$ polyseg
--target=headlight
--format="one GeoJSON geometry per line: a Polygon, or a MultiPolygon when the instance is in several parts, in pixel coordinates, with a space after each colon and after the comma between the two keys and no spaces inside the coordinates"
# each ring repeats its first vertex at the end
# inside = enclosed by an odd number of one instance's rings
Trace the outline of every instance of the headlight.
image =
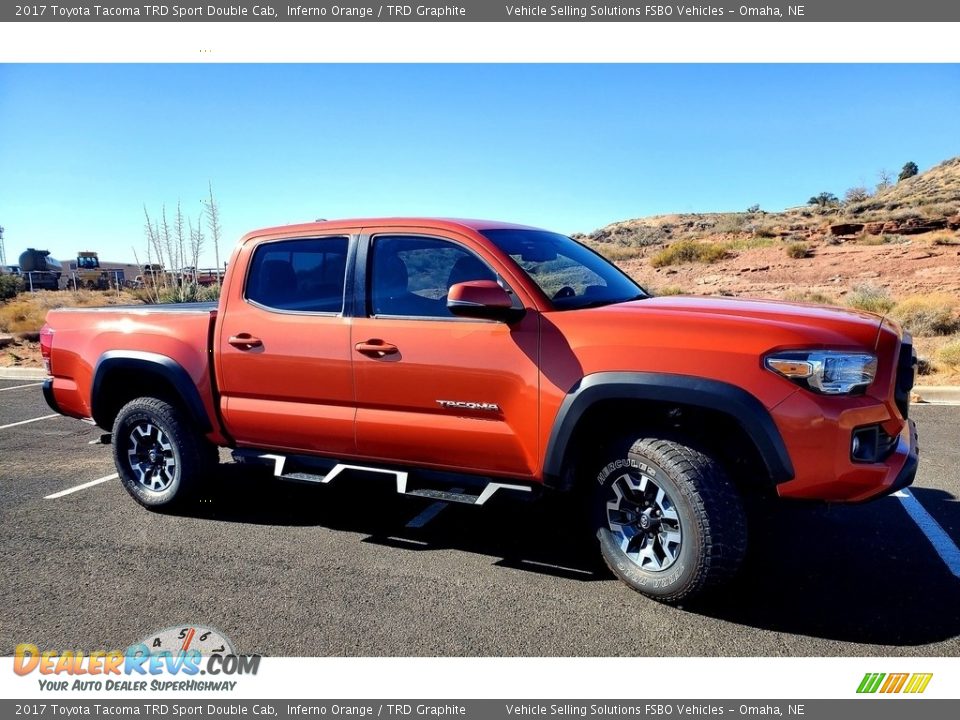
{"type": "Polygon", "coordinates": [[[812,350],[808,351],[789,351],[775,352],[765,357],[764,363],[767,368],[810,390],[825,394],[848,394],[864,389],[871,384],[875,377],[877,368],[877,357],[869,353],[826,350],[812,350]]]}

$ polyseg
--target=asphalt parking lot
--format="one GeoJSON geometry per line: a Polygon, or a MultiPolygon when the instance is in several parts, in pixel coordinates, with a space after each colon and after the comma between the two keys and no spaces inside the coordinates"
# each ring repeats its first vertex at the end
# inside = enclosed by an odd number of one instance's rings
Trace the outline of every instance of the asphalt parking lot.
{"type": "Polygon", "coordinates": [[[633,592],[600,568],[572,520],[552,505],[499,499],[481,508],[432,505],[431,501],[394,495],[389,485],[366,481],[319,487],[281,483],[237,465],[225,464],[200,502],[180,515],[151,514],[131,500],[115,478],[110,447],[94,444],[101,431],[78,421],[50,415],[35,381],[0,381],[0,550],[4,577],[0,585],[0,653],[10,655],[17,643],[32,642],[51,649],[120,649],[162,628],[183,624],[212,625],[232,639],[239,651],[276,655],[801,655],[960,655],[960,580],[948,564],[951,548],[960,542],[960,407],[916,406],[921,443],[921,469],[910,498],[891,497],[858,507],[782,506],[752,529],[750,557],[737,583],[710,601],[682,608],[664,607],[633,592]],[[904,506],[915,501],[945,532],[938,550],[904,506]]]}

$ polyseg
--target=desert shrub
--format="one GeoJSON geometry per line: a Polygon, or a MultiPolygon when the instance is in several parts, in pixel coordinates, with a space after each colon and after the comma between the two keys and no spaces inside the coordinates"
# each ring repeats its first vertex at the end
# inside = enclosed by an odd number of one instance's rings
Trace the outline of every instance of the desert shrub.
{"type": "Polygon", "coordinates": [[[743,231],[747,219],[745,215],[738,213],[729,213],[720,217],[713,229],[719,233],[737,233],[743,231]]]}
{"type": "Polygon", "coordinates": [[[785,250],[788,257],[795,259],[802,259],[810,257],[812,254],[811,248],[808,244],[801,242],[794,242],[786,246],[785,250]]]}
{"type": "Polygon", "coordinates": [[[19,277],[3,273],[0,277],[0,300],[7,300],[16,297],[24,288],[22,281],[19,277]]]}
{"type": "Polygon", "coordinates": [[[856,244],[871,246],[878,246],[888,244],[900,244],[909,242],[909,239],[903,236],[894,234],[885,234],[873,235],[866,233],[861,233],[856,239],[856,244]]]}
{"type": "Polygon", "coordinates": [[[156,289],[141,289],[134,293],[137,298],[147,304],[190,303],[197,302],[214,302],[219,299],[220,289],[219,285],[203,286],[191,283],[178,288],[173,287],[156,289]]]}
{"type": "Polygon", "coordinates": [[[937,352],[937,357],[940,362],[953,368],[960,368],[960,339],[954,339],[943,345],[937,352]]]}
{"type": "Polygon", "coordinates": [[[869,284],[862,284],[854,287],[845,298],[845,304],[850,307],[869,312],[880,314],[885,314],[894,306],[894,302],[885,289],[869,284]]]}
{"type": "Polygon", "coordinates": [[[776,241],[775,238],[756,235],[750,236],[741,236],[725,244],[726,250],[741,251],[769,247],[775,245],[776,241]]]}
{"type": "Polygon", "coordinates": [[[599,253],[609,260],[614,262],[632,259],[642,256],[645,251],[643,247],[630,245],[623,245],[615,243],[601,243],[590,246],[599,253]]]}
{"type": "Polygon", "coordinates": [[[727,247],[722,244],[681,240],[652,255],[651,262],[652,267],[663,267],[676,264],[687,263],[714,263],[726,257],[728,253],[727,247]]]}
{"type": "Polygon", "coordinates": [[[858,203],[866,201],[871,196],[867,188],[862,186],[858,186],[856,187],[852,187],[847,190],[844,195],[844,202],[848,204],[853,203],[858,203]]]}
{"type": "Polygon", "coordinates": [[[835,305],[837,300],[819,291],[791,291],[783,294],[782,297],[785,301],[827,305],[835,305]]]}
{"type": "Polygon", "coordinates": [[[659,287],[651,290],[651,294],[655,296],[674,296],[686,294],[683,288],[675,285],[666,285],[668,286],[659,287]]]}
{"type": "Polygon", "coordinates": [[[927,236],[933,245],[938,246],[949,246],[960,245],[960,233],[956,233],[948,230],[942,230],[927,234],[927,236]]]}
{"type": "Polygon", "coordinates": [[[944,294],[911,296],[896,305],[890,314],[912,333],[920,336],[947,335],[960,331],[960,320],[955,311],[957,302],[955,298],[944,294]]]}

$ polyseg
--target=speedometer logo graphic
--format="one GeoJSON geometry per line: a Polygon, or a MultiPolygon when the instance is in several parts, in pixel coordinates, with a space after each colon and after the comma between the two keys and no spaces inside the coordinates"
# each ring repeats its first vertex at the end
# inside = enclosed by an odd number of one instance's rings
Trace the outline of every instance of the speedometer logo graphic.
{"type": "Polygon", "coordinates": [[[222,655],[236,655],[232,642],[220,632],[212,628],[199,625],[185,625],[167,628],[151,634],[142,640],[142,644],[147,646],[151,654],[170,653],[174,655],[193,651],[205,656],[217,654],[222,655]]]}

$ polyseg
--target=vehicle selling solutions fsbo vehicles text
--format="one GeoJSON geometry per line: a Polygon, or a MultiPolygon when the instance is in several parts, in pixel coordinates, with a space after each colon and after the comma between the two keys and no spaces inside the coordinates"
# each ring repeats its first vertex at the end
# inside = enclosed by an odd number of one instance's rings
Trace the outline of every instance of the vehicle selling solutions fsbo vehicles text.
{"type": "MultiPolygon", "coordinates": [[[[505,9],[508,17],[528,18],[579,18],[584,19],[590,17],[615,18],[641,17],[716,18],[733,15],[744,17],[783,17],[783,12],[780,7],[739,5],[732,7],[725,7],[710,5],[669,5],[661,4],[627,5],[516,5],[506,4],[505,9]]],[[[792,5],[787,7],[787,15],[802,17],[805,13],[805,5],[792,5]]]]}

